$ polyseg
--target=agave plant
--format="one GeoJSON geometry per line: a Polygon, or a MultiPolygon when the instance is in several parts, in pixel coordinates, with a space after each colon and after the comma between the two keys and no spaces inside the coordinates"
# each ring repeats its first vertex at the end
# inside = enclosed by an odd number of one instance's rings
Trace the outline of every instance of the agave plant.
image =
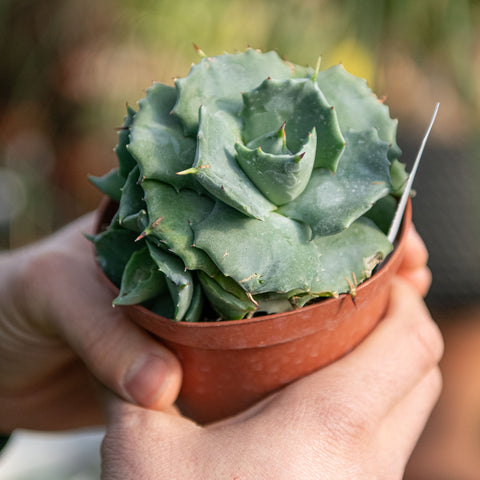
{"type": "Polygon", "coordinates": [[[407,176],[403,165],[397,160],[401,153],[396,142],[397,121],[390,118],[388,107],[373,94],[365,81],[348,73],[341,64],[322,71],[285,62],[274,52],[263,53],[249,48],[245,52],[202,58],[174,87],[155,82],[139,102],[138,112],[129,106],[116,149],[119,167],[91,181],[119,205],[108,229],[92,237],[100,266],[120,291],[113,305],[142,304],[158,314],[177,321],[229,320],[296,309],[320,298],[355,292],[356,286],[367,278],[393,248],[385,233],[391,221],[396,199],[407,176]]]}

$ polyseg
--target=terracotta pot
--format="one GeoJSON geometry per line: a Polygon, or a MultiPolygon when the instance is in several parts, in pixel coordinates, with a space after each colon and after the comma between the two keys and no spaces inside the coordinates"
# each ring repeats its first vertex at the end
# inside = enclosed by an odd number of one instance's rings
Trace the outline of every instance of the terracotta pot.
{"type": "MultiPolygon", "coordinates": [[[[131,320],[155,335],[180,358],[184,372],[183,384],[177,403],[182,413],[200,423],[208,423],[234,414],[245,409],[275,390],[340,358],[361,342],[382,318],[387,307],[392,278],[399,267],[403,256],[406,232],[411,222],[411,204],[409,201],[394,251],[372,277],[357,287],[357,294],[354,302],[348,294],[319,302],[293,311],[233,321],[195,323],[177,322],[161,317],[140,306],[122,307],[131,320]]],[[[115,206],[103,204],[98,213],[97,232],[107,223],[115,211],[115,206]]],[[[118,295],[118,289],[107,280],[113,291],[118,295]]]]}

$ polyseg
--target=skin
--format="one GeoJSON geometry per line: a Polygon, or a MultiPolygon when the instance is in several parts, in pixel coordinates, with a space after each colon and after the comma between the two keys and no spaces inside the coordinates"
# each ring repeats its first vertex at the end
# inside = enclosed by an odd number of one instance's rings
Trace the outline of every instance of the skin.
{"type": "Polygon", "coordinates": [[[91,244],[82,234],[93,231],[93,215],[87,215],[50,237],[25,249],[0,255],[0,431],[8,432],[16,428],[54,430],[100,424],[105,421],[96,394],[98,381],[128,402],[163,410],[174,402],[181,384],[181,367],[175,356],[125,317],[120,310],[110,307],[114,296],[106,287],[98,273],[91,244]]]}
{"type": "Polygon", "coordinates": [[[422,300],[430,284],[426,248],[412,227],[409,234],[406,257],[393,285],[389,308],[384,319],[366,340],[347,356],[327,367],[298,381],[237,416],[205,427],[198,426],[171,408],[181,386],[181,368],[175,357],[110,305],[113,295],[97,276],[90,243],[81,234],[92,229],[92,216],[86,216],[55,235],[24,250],[2,254],[0,261],[0,430],[6,432],[19,428],[57,429],[96,424],[106,420],[106,434],[102,447],[102,479],[306,479],[355,478],[400,479],[410,455],[440,392],[441,378],[438,365],[443,349],[442,339],[422,300]],[[95,395],[100,384],[102,395],[95,395]]]}
{"type": "Polygon", "coordinates": [[[384,319],[369,337],[350,354],[331,365],[298,381],[237,416],[202,428],[182,416],[143,409],[126,403],[111,394],[106,394],[107,433],[102,446],[103,470],[102,479],[230,479],[234,480],[293,479],[401,479],[407,462],[441,390],[441,377],[438,364],[443,352],[442,338],[422,300],[430,285],[431,275],[426,266],[428,252],[413,227],[409,234],[406,258],[393,285],[389,308],[384,319]]]}

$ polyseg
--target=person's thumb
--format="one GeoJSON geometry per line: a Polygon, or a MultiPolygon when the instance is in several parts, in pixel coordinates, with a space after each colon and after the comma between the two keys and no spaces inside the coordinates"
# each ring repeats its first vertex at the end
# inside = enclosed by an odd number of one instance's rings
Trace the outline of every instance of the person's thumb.
{"type": "Polygon", "coordinates": [[[166,408],[174,403],[180,389],[182,378],[181,366],[176,356],[145,331],[128,319],[121,308],[112,308],[113,294],[100,279],[98,267],[95,263],[92,247],[80,232],[88,229],[92,216],[87,216],[71,225],[48,242],[46,251],[35,259],[33,268],[39,274],[31,275],[28,296],[35,307],[35,316],[43,318],[44,329],[52,328],[51,324],[73,349],[93,374],[106,386],[125,400],[146,407],[158,410],[166,408]]]}
{"type": "Polygon", "coordinates": [[[89,308],[78,309],[76,314],[72,305],[70,315],[63,317],[70,319],[63,327],[65,337],[90,370],[101,382],[127,401],[146,407],[158,410],[163,410],[175,402],[181,385],[182,373],[180,364],[175,355],[139,327],[134,324],[119,310],[111,307],[111,299],[106,298],[102,299],[102,292],[98,292],[95,303],[90,299],[89,308]]]}

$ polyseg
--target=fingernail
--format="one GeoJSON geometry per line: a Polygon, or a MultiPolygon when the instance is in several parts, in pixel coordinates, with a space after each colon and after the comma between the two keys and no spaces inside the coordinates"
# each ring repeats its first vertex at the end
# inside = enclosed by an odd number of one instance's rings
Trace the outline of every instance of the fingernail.
{"type": "Polygon", "coordinates": [[[158,397],[164,388],[168,372],[168,365],[165,359],[154,354],[150,354],[137,363],[133,365],[127,375],[125,383],[125,388],[129,396],[138,404],[142,406],[150,406],[158,397]]]}

